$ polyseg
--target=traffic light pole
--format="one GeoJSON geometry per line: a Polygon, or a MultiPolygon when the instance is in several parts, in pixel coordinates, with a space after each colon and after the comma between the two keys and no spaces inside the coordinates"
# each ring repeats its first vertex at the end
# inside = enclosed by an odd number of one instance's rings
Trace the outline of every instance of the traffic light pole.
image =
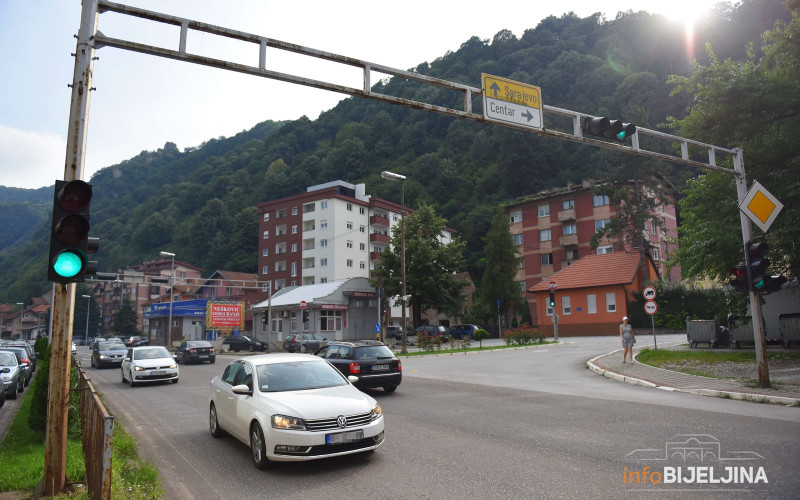
{"type": "MultiPolygon", "coordinates": [[[[45,438],[45,457],[43,477],[36,490],[40,496],[54,496],[62,492],[66,484],[66,453],[71,351],[76,283],[54,283],[52,339],[50,348],[49,381],[45,438]]],[[[73,79],[71,86],[72,92],[63,181],[83,180],[90,95],[93,71],[94,45],[92,39],[95,35],[98,18],[98,0],[83,0],[80,29],[77,38],[73,79]]]]}

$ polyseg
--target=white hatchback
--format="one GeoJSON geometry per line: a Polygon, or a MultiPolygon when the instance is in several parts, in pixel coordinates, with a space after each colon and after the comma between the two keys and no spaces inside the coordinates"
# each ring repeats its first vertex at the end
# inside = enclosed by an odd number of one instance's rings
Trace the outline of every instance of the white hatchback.
{"type": "Polygon", "coordinates": [[[221,437],[227,432],[250,447],[256,468],[267,468],[275,461],[304,461],[373,451],[384,442],[384,421],[381,408],[376,400],[358,390],[352,383],[357,377],[346,377],[325,360],[313,355],[278,353],[252,356],[234,361],[225,368],[222,374],[211,381],[211,393],[209,409],[209,423],[212,436],[221,437]]]}
{"type": "Polygon", "coordinates": [[[170,381],[177,384],[179,377],[179,368],[173,355],[163,346],[144,346],[129,348],[122,362],[121,369],[122,383],[128,382],[132,388],[138,382],[162,381],[170,381]]]}

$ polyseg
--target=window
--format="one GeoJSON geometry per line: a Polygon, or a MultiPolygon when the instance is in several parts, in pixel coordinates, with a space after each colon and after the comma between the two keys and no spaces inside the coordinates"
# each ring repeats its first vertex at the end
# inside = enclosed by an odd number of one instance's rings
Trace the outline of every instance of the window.
{"type": "Polygon", "coordinates": [[[291,265],[291,276],[297,276],[297,262],[292,262],[291,265]]]}
{"type": "Polygon", "coordinates": [[[262,268],[262,274],[268,274],[268,270],[269,266],[265,265],[262,268]]]}
{"type": "Polygon", "coordinates": [[[549,217],[550,215],[550,209],[549,205],[539,205],[538,208],[538,217],[549,217]]]}
{"type": "Polygon", "coordinates": [[[346,227],[348,230],[352,230],[353,228],[353,223],[351,221],[347,221],[346,223],[346,227]]]}
{"type": "Polygon", "coordinates": [[[268,221],[270,220],[270,216],[269,212],[265,212],[263,215],[263,219],[264,221],[268,221]]]}
{"type": "Polygon", "coordinates": [[[652,250],[652,256],[654,261],[660,261],[659,248],[655,248],[650,249],[652,250]]]}
{"type": "Polygon", "coordinates": [[[576,234],[577,232],[576,224],[572,223],[574,224],[568,224],[564,225],[564,235],[569,235],[576,234]]]}
{"type": "Polygon", "coordinates": [[[320,208],[324,210],[328,208],[328,201],[326,200],[324,200],[320,202],[320,208]]]}
{"type": "Polygon", "coordinates": [[[353,209],[353,207],[351,203],[347,203],[346,206],[346,210],[348,211],[352,211],[353,209]]]}
{"type": "Polygon", "coordinates": [[[596,295],[592,294],[588,294],[587,297],[587,313],[590,314],[596,314],[597,312],[596,301],[596,295]]]}
{"type": "Polygon", "coordinates": [[[526,282],[527,281],[523,280],[519,282],[520,290],[521,293],[525,293],[527,288],[526,287],[526,282]]]}
{"type": "Polygon", "coordinates": [[[351,259],[347,259],[346,264],[346,265],[348,268],[352,268],[353,266],[353,260],[351,259]]]}
{"type": "Polygon", "coordinates": [[[595,221],[595,231],[600,231],[598,230],[602,229],[607,226],[611,222],[610,219],[605,219],[601,220],[595,221]]]}
{"type": "Polygon", "coordinates": [[[366,227],[364,225],[360,225],[359,231],[362,233],[365,233],[366,231],[366,227]]]}
{"type": "Polygon", "coordinates": [[[549,229],[543,229],[545,230],[540,230],[540,241],[551,241],[551,230],[549,229]]]}
{"type": "Polygon", "coordinates": [[[511,212],[509,218],[510,216],[510,223],[513,224],[521,221],[522,217],[522,213],[521,210],[516,210],[518,211],[511,212]]]}
{"type": "Polygon", "coordinates": [[[576,249],[569,249],[565,251],[565,257],[567,261],[578,260],[579,258],[578,250],[576,249]]]}
{"type": "Polygon", "coordinates": [[[327,239],[323,239],[321,240],[320,241],[320,246],[323,247],[327,247],[328,243],[327,239]]]}
{"type": "Polygon", "coordinates": [[[521,234],[513,234],[512,237],[513,243],[515,246],[519,246],[523,245],[523,234],[519,233],[521,234]]]}
{"type": "Polygon", "coordinates": [[[597,248],[597,254],[600,255],[605,254],[609,254],[613,252],[613,248],[610,244],[606,246],[602,246],[597,248]]]}
{"type": "Polygon", "coordinates": [[[293,225],[291,228],[291,233],[293,234],[297,234],[297,225],[293,225]]]}
{"type": "Polygon", "coordinates": [[[541,265],[544,266],[549,266],[553,265],[553,258],[552,253],[547,253],[545,254],[540,254],[541,261],[541,265]]]}
{"type": "Polygon", "coordinates": [[[564,315],[570,315],[571,313],[571,304],[570,297],[568,296],[563,296],[562,299],[562,310],[564,315]]]}
{"type": "Polygon", "coordinates": [[[325,284],[323,283],[328,283],[328,279],[325,277],[321,277],[320,279],[320,283],[325,284]]]}
{"type": "Polygon", "coordinates": [[[293,252],[297,252],[297,245],[296,243],[292,243],[291,246],[291,251],[293,252]]]}
{"type": "Polygon", "coordinates": [[[362,261],[360,263],[360,269],[366,269],[366,263],[362,261]]]}
{"type": "Polygon", "coordinates": [[[362,215],[366,214],[365,213],[365,207],[360,207],[359,212],[362,215]]]}
{"type": "Polygon", "coordinates": [[[262,255],[266,257],[267,256],[269,256],[269,252],[268,248],[264,248],[263,251],[262,255]]]}
{"type": "Polygon", "coordinates": [[[298,209],[297,207],[293,207],[292,210],[292,215],[297,215],[298,213],[298,209]]]}
{"type": "Polygon", "coordinates": [[[262,291],[267,292],[270,290],[270,282],[267,282],[262,285],[262,291]]]}
{"type": "Polygon", "coordinates": [[[322,229],[326,229],[328,227],[328,223],[327,220],[322,220],[320,223],[321,230],[322,229]]]}
{"type": "Polygon", "coordinates": [[[269,237],[269,231],[264,231],[263,234],[263,239],[268,239],[269,237]]]}
{"type": "Polygon", "coordinates": [[[276,218],[283,218],[287,216],[287,211],[285,208],[283,209],[276,210],[276,218]]]}
{"type": "Polygon", "coordinates": [[[315,203],[311,202],[313,203],[308,203],[303,205],[303,213],[310,213],[315,211],[315,203]]]}
{"type": "Polygon", "coordinates": [[[320,261],[320,266],[322,267],[326,267],[328,262],[328,259],[326,258],[321,258],[320,261]]]}
{"type": "Polygon", "coordinates": [[[569,199],[571,200],[566,200],[562,201],[561,205],[561,209],[564,210],[570,209],[574,209],[574,199],[569,199]]]}
{"type": "Polygon", "coordinates": [[[596,207],[602,206],[609,205],[609,199],[607,195],[594,195],[593,198],[593,206],[596,207]]]}
{"type": "Polygon", "coordinates": [[[353,242],[349,240],[346,242],[346,246],[348,249],[352,249],[353,247],[353,242]]]}
{"type": "Polygon", "coordinates": [[[615,312],[616,310],[616,298],[614,293],[610,292],[605,294],[606,300],[606,311],[609,312],[615,312]]]}
{"type": "Polygon", "coordinates": [[[281,236],[286,234],[287,230],[287,225],[283,224],[285,225],[280,225],[276,227],[276,236],[281,236]]]}
{"type": "Polygon", "coordinates": [[[366,250],[366,246],[365,243],[360,243],[359,246],[360,251],[364,251],[366,250]]]}

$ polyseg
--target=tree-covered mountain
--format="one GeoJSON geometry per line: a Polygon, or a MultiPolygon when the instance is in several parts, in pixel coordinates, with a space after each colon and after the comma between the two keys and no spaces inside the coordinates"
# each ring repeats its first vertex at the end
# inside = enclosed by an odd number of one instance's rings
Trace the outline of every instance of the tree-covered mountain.
{"type": "MultiPolygon", "coordinates": [[[[214,139],[182,152],[172,143],[104,169],[93,176],[92,234],[101,238],[100,252],[95,256],[102,272],[156,257],[161,249],[176,253],[178,259],[212,272],[218,268],[255,272],[258,238],[256,206],[261,202],[298,193],[308,186],[339,179],[354,183],[366,182],[368,193],[398,202],[400,185],[380,180],[380,171],[388,170],[406,175],[405,190],[407,206],[431,205],[466,242],[466,268],[479,280],[484,235],[488,232],[497,206],[514,198],[586,178],[603,178],[610,167],[622,161],[616,153],[518,131],[350,97],[312,121],[305,117],[285,124],[267,121],[233,137],[214,139]]],[[[411,71],[479,87],[480,73],[488,73],[540,86],[545,104],[598,115],[624,118],[641,126],[656,128],[669,116],[684,117],[691,97],[686,95],[670,96],[669,75],[691,75],[691,57],[705,58],[704,42],[711,42],[719,58],[743,59],[749,42],[758,43],[760,34],[790,15],[779,0],[749,0],[732,7],[722,3],[695,29],[693,41],[687,41],[684,26],[644,12],[626,12],[608,20],[597,14],[584,18],[571,14],[547,18],[518,37],[503,30],[487,41],[474,37],[434,61],[422,63],[411,71]]],[[[45,272],[50,214],[44,214],[32,233],[0,240],[0,300],[20,300],[48,289],[45,272]]],[[[379,81],[373,88],[376,92],[460,108],[460,96],[398,78],[379,81]]],[[[664,163],[660,172],[680,187],[698,172],[664,163]]]]}

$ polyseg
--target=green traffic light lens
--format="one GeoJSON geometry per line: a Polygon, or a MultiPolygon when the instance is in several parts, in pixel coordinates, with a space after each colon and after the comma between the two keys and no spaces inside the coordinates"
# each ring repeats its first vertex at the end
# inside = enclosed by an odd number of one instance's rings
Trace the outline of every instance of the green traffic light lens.
{"type": "Polygon", "coordinates": [[[616,134],[616,138],[621,141],[626,139],[627,135],[627,132],[624,130],[616,134]]]}
{"type": "Polygon", "coordinates": [[[70,251],[60,253],[53,264],[53,270],[60,276],[66,278],[71,278],[80,273],[83,267],[83,259],[75,253],[70,251]]]}

